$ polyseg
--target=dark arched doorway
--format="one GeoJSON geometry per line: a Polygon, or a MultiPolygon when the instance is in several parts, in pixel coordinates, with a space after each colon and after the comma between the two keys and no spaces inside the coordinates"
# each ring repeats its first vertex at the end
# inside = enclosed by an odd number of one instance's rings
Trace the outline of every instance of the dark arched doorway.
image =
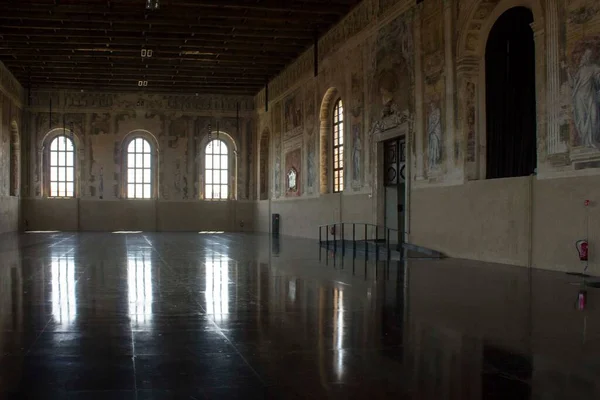
{"type": "Polygon", "coordinates": [[[485,61],[486,75],[486,174],[488,179],[524,176],[533,174],[537,165],[536,136],[535,63],[535,49],[533,33],[530,25],[533,21],[533,13],[525,7],[515,7],[502,14],[495,23],[490,32],[486,47],[485,61]]]}

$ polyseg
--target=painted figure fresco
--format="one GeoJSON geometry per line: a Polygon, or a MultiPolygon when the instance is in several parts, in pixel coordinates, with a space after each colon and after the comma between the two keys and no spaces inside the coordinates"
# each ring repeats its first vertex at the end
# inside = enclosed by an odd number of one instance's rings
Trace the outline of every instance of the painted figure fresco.
{"type": "Polygon", "coordinates": [[[308,188],[313,188],[315,182],[316,176],[315,153],[315,149],[314,138],[311,136],[309,139],[307,146],[307,184],[308,188]]]}
{"type": "Polygon", "coordinates": [[[103,167],[100,167],[99,178],[99,198],[102,199],[103,199],[104,195],[104,178],[103,167]]]}
{"type": "Polygon", "coordinates": [[[427,129],[429,142],[428,154],[429,164],[430,168],[437,165],[441,162],[441,138],[442,134],[441,119],[441,112],[439,106],[433,102],[429,105],[428,120],[428,125],[427,129]]]}
{"type": "Polygon", "coordinates": [[[600,66],[592,61],[592,50],[586,49],[581,57],[577,71],[574,75],[567,69],[569,79],[572,89],[573,112],[574,124],[581,140],[581,144],[586,147],[593,147],[598,148],[600,144],[600,66]]]}
{"type": "Polygon", "coordinates": [[[287,134],[291,133],[296,134],[299,132],[295,132],[302,126],[303,117],[302,110],[302,105],[300,100],[300,96],[296,93],[285,100],[284,109],[284,132],[287,134]]]}
{"type": "Polygon", "coordinates": [[[355,125],[352,127],[353,133],[353,147],[352,151],[353,171],[353,182],[359,182],[361,174],[361,164],[362,144],[360,132],[361,132],[361,125],[355,125]]]}
{"type": "Polygon", "coordinates": [[[281,161],[281,157],[277,154],[275,158],[274,169],[274,191],[275,197],[279,197],[280,193],[280,181],[281,161]]]}

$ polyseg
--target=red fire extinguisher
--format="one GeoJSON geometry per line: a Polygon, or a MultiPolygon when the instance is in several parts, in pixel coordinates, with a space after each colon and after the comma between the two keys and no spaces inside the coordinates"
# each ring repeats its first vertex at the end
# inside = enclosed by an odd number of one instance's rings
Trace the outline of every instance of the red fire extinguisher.
{"type": "Polygon", "coordinates": [[[588,261],[588,241],[586,240],[580,240],[576,242],[576,246],[579,254],[579,259],[582,261],[588,261]]]}

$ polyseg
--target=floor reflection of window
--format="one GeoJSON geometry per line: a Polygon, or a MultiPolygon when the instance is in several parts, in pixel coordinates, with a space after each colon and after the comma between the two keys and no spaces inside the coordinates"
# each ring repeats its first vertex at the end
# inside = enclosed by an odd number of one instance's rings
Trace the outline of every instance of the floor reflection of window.
{"type": "Polygon", "coordinates": [[[69,255],[62,256],[52,256],[51,261],[52,314],[56,322],[63,325],[67,325],[73,322],[76,317],[75,264],[74,257],[69,255]]]}
{"type": "Polygon", "coordinates": [[[151,249],[143,249],[127,252],[127,259],[128,265],[127,269],[128,279],[128,288],[129,310],[130,318],[137,323],[150,323],[152,318],[152,303],[153,299],[152,284],[152,270],[151,249]]]}
{"type": "Polygon", "coordinates": [[[206,266],[206,289],[205,293],[206,301],[206,310],[209,315],[213,315],[215,319],[225,319],[229,311],[229,261],[226,257],[216,256],[207,256],[205,260],[206,266]]]}
{"type": "Polygon", "coordinates": [[[344,327],[344,293],[342,289],[334,288],[333,305],[334,313],[333,317],[334,319],[334,327],[333,346],[337,351],[334,352],[335,370],[338,380],[343,377],[344,367],[344,327]]]}

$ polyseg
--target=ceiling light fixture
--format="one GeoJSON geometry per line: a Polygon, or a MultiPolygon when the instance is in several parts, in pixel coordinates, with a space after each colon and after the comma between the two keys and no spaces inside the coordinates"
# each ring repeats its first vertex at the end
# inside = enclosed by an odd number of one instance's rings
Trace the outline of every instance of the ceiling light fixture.
{"type": "Polygon", "coordinates": [[[151,10],[155,10],[159,9],[159,0],[147,0],[146,3],[146,9],[151,10]]]}

